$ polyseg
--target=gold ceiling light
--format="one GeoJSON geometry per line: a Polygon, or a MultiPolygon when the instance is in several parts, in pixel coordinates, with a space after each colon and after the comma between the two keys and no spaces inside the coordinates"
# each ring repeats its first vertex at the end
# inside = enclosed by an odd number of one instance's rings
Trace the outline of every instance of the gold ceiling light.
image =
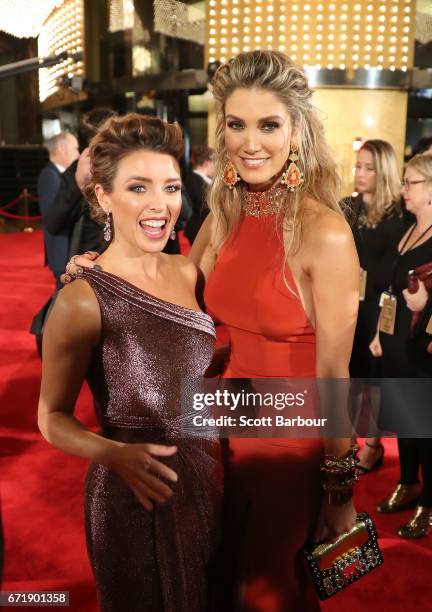
{"type": "Polygon", "coordinates": [[[34,38],[38,36],[45,20],[54,8],[60,6],[64,0],[0,0],[0,30],[19,38],[34,38]]]}
{"type": "Polygon", "coordinates": [[[317,68],[353,68],[405,70],[412,67],[415,23],[415,0],[363,0],[351,1],[335,0],[331,2],[312,0],[305,2],[282,0],[207,0],[206,62],[224,61],[240,52],[256,49],[276,49],[287,53],[296,62],[306,67],[317,68]]]}
{"type": "MultiPolygon", "coordinates": [[[[66,51],[72,54],[84,52],[84,29],[83,0],[65,0],[60,6],[52,11],[44,23],[38,39],[38,56],[45,57],[66,51]]],[[[85,72],[84,59],[75,61],[71,56],[60,63],[48,68],[39,69],[39,96],[41,102],[58,91],[62,77],[84,77],[85,72]]]]}

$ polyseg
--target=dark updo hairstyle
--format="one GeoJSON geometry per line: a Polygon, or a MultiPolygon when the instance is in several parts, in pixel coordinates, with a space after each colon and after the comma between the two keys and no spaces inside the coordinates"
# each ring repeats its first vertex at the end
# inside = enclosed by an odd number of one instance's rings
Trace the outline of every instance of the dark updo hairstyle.
{"type": "Polygon", "coordinates": [[[85,196],[90,205],[93,218],[97,221],[104,221],[106,217],[105,213],[98,203],[95,193],[95,185],[100,184],[106,193],[111,193],[119,162],[129,154],[141,150],[170,155],[179,162],[184,153],[184,145],[181,127],[176,123],[170,124],[156,117],[147,116],[136,113],[129,113],[123,116],[112,117],[103,124],[90,144],[90,152],[92,176],[92,181],[85,187],[85,196]]]}
{"type": "Polygon", "coordinates": [[[78,126],[77,135],[79,146],[79,151],[81,152],[86,148],[101,126],[107,119],[113,116],[117,116],[117,112],[111,109],[102,107],[96,107],[82,115],[78,126]]]}
{"type": "Polygon", "coordinates": [[[202,165],[207,161],[214,161],[214,150],[206,145],[197,145],[191,147],[190,161],[192,168],[195,168],[202,165]]]}

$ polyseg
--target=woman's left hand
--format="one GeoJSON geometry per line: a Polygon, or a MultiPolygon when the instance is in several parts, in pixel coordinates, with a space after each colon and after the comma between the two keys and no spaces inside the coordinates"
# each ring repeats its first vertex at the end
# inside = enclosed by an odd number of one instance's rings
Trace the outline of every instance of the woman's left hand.
{"type": "Polygon", "coordinates": [[[421,312],[425,307],[429,296],[426,288],[424,282],[419,281],[419,287],[416,293],[410,293],[407,288],[403,292],[404,297],[408,307],[410,311],[417,312],[421,312]]]}
{"type": "Polygon", "coordinates": [[[351,530],[356,521],[357,513],[352,500],[342,505],[329,504],[327,500],[323,499],[322,505],[317,527],[315,531],[314,538],[316,542],[332,542],[340,535],[351,530]]]}

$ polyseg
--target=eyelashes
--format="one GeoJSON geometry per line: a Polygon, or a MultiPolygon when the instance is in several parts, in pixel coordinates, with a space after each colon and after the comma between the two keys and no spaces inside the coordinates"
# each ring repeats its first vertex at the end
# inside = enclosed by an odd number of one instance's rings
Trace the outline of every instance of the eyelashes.
{"type": "Polygon", "coordinates": [[[278,123],[274,122],[268,122],[263,125],[263,126],[267,131],[271,131],[279,128],[280,127],[281,127],[278,123]]]}
{"type": "Polygon", "coordinates": [[[243,127],[239,122],[238,122],[231,121],[227,123],[228,127],[232,129],[239,129],[243,127]]]}
{"type": "MultiPolygon", "coordinates": [[[[266,132],[270,132],[275,130],[281,127],[279,123],[270,121],[270,122],[263,123],[259,128],[266,132]]],[[[228,127],[236,131],[239,131],[245,127],[244,124],[238,121],[229,121],[227,124],[228,127]]]]}
{"type": "Polygon", "coordinates": [[[168,185],[165,189],[165,191],[167,191],[170,193],[176,193],[179,191],[181,191],[181,185],[179,184],[176,185],[174,184],[172,185],[168,185]]]}
{"type": "MultiPolygon", "coordinates": [[[[364,169],[371,172],[375,172],[375,168],[369,167],[365,167],[364,169]]],[[[356,165],[355,168],[357,170],[359,170],[363,167],[359,165],[356,165]]]]}
{"type": "MultiPolygon", "coordinates": [[[[164,191],[167,193],[176,193],[180,191],[181,191],[181,184],[171,184],[164,187],[164,191]]],[[[149,190],[143,185],[133,185],[128,189],[134,193],[145,193],[149,190]]]]}

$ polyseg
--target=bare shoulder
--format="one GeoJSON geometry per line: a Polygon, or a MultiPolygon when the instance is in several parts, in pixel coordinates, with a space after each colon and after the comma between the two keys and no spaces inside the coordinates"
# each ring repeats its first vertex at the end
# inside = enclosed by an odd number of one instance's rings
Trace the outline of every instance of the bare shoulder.
{"type": "Polygon", "coordinates": [[[66,340],[85,338],[99,340],[101,325],[101,318],[98,300],[89,284],[83,280],[78,279],[73,282],[63,287],[59,292],[52,310],[50,314],[46,329],[49,334],[61,332],[61,336],[66,340]]]}
{"type": "Polygon", "coordinates": [[[303,219],[303,227],[305,246],[315,251],[327,247],[352,248],[354,244],[351,228],[342,214],[328,207],[313,199],[308,199],[305,203],[305,209],[303,219]]]}
{"type": "Polygon", "coordinates": [[[72,313],[78,312],[83,315],[86,311],[89,315],[94,308],[99,312],[99,307],[97,299],[94,292],[88,283],[85,280],[77,279],[73,282],[66,285],[59,291],[56,302],[61,308],[72,313]]]}

